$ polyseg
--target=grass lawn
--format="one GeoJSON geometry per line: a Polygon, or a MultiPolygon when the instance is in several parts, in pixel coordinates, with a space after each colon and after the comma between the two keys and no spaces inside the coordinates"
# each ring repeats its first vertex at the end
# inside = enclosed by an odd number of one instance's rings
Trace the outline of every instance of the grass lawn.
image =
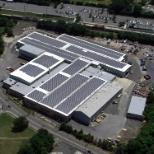
{"type": "Polygon", "coordinates": [[[75,2],[79,1],[92,3],[103,4],[107,5],[111,4],[111,0],[82,0],[84,1],[80,0],[73,0],[71,1],[75,2]]]}
{"type": "Polygon", "coordinates": [[[8,114],[4,113],[5,114],[0,115],[0,154],[16,154],[18,150],[21,143],[26,140],[33,136],[35,133],[35,131],[29,128],[24,131],[19,133],[15,133],[11,132],[11,128],[13,125],[14,118],[12,117],[8,114]]]}
{"type": "Polygon", "coordinates": [[[51,15],[47,15],[43,14],[45,15],[41,14],[38,14],[26,12],[22,12],[18,11],[8,10],[2,9],[1,11],[0,9],[0,14],[16,15],[18,15],[26,17],[37,18],[44,19],[59,20],[65,20],[70,21],[71,20],[72,22],[73,18],[68,18],[56,16],[51,15]]]}

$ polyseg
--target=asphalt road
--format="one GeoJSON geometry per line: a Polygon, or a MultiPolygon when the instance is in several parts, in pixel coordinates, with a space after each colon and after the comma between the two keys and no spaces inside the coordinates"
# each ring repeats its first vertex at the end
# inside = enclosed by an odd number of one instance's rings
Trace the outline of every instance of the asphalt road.
{"type": "MultiPolygon", "coordinates": [[[[116,15],[116,23],[113,22],[110,18],[114,17],[113,16],[113,15],[108,14],[106,9],[104,9],[103,13],[100,13],[102,9],[100,8],[84,6],[80,6],[68,4],[64,4],[64,8],[62,9],[60,8],[60,4],[55,10],[51,5],[50,7],[44,6],[40,6],[31,4],[19,3],[16,2],[16,3],[5,2],[5,6],[3,7],[6,9],[16,10],[26,12],[32,12],[36,13],[53,15],[60,16],[71,17],[75,17],[75,13],[79,13],[81,17],[82,20],[86,22],[92,22],[92,18],[89,18],[90,11],[92,11],[93,16],[95,16],[94,22],[99,23],[103,23],[103,25],[105,21],[104,17],[108,17],[109,19],[107,24],[112,25],[118,25],[120,21],[124,21],[131,20],[135,19],[140,20],[144,22],[148,21],[147,20],[153,23],[154,22],[152,19],[138,18],[130,17],[126,16],[122,16],[116,15]],[[66,14],[66,11],[70,13],[68,14],[66,14]],[[102,18],[97,18],[99,16],[102,18]]],[[[0,6],[4,6],[3,5],[4,2],[0,1],[0,6]]]]}

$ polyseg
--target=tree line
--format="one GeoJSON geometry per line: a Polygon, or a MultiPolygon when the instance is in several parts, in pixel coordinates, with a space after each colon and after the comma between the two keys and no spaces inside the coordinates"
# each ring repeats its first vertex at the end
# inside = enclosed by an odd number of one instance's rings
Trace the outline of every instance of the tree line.
{"type": "Polygon", "coordinates": [[[72,35],[87,36],[94,37],[98,37],[110,39],[127,39],[131,41],[138,41],[136,42],[152,45],[154,44],[154,36],[152,35],[144,34],[129,32],[120,32],[116,33],[110,32],[102,32],[96,31],[85,26],[77,23],[68,24],[64,21],[60,20],[58,22],[54,22],[47,20],[43,21],[39,21],[37,24],[37,28],[42,29],[54,31],[60,33],[66,33],[72,35]]]}
{"type": "Polygon", "coordinates": [[[128,32],[118,32],[117,37],[119,39],[127,39],[131,41],[136,41],[140,43],[152,45],[154,44],[154,36],[152,35],[138,33],[128,32]]]}
{"type": "Polygon", "coordinates": [[[104,37],[112,39],[116,39],[116,35],[114,33],[110,33],[106,32],[104,33],[92,30],[93,29],[90,29],[84,25],[83,25],[76,23],[70,23],[72,24],[66,23],[66,22],[62,20],[58,20],[57,22],[53,22],[50,20],[45,20],[43,21],[39,21],[37,24],[37,28],[42,29],[54,31],[60,33],[66,33],[68,34],[78,36],[76,35],[82,36],[99,37],[105,38],[104,37]]]}
{"type": "Polygon", "coordinates": [[[49,6],[53,0],[14,0],[14,2],[21,2],[33,4],[40,5],[49,6]]]}
{"type": "MultiPolygon", "coordinates": [[[[112,2],[108,9],[109,11],[109,13],[114,14],[126,15],[131,16],[139,17],[150,18],[154,18],[154,13],[151,11],[147,11],[143,9],[143,6],[149,1],[147,0],[141,0],[140,3],[134,2],[134,0],[112,0],[112,2]]],[[[153,4],[153,0],[152,0],[152,2],[153,4]]]]}
{"type": "Polygon", "coordinates": [[[3,43],[2,35],[6,33],[8,37],[14,36],[13,35],[13,31],[12,30],[13,26],[15,26],[17,22],[16,20],[9,20],[9,19],[4,17],[0,17],[0,55],[3,54],[4,48],[4,41],[3,43]]]}
{"type": "Polygon", "coordinates": [[[91,133],[85,134],[81,128],[80,131],[78,131],[71,126],[66,124],[64,121],[63,123],[61,123],[59,130],[62,131],[64,131],[68,133],[69,134],[70,134],[74,135],[77,139],[85,141],[85,142],[93,144],[105,150],[112,151],[113,151],[114,147],[113,149],[113,143],[110,141],[103,139],[105,140],[98,139],[93,136],[94,135],[89,134],[91,133]]]}

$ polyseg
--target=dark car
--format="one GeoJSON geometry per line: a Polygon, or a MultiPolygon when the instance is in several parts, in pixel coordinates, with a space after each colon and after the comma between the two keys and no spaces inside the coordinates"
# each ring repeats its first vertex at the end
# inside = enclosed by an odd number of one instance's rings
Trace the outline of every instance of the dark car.
{"type": "Polygon", "coordinates": [[[152,78],[148,75],[146,75],[143,77],[147,80],[151,79],[152,78]]]}

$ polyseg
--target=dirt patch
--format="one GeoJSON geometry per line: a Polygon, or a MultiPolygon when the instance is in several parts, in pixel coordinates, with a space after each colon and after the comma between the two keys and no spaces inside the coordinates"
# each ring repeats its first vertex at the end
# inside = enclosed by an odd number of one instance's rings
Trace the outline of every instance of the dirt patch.
{"type": "Polygon", "coordinates": [[[115,81],[120,85],[123,87],[123,91],[125,91],[132,83],[131,79],[130,81],[129,79],[116,77],[116,80],[115,81]]]}
{"type": "Polygon", "coordinates": [[[12,42],[14,38],[15,37],[11,37],[3,36],[3,41],[7,43],[12,42]]]}
{"type": "Polygon", "coordinates": [[[35,22],[31,22],[27,21],[29,22],[23,21],[18,21],[17,25],[13,28],[13,31],[14,35],[18,35],[22,34],[24,30],[23,29],[30,27],[36,27],[36,23],[35,22]]]}
{"type": "Polygon", "coordinates": [[[121,136],[121,141],[126,143],[131,139],[137,138],[136,137],[140,132],[140,130],[143,125],[144,124],[140,121],[135,120],[131,119],[127,119],[127,120],[124,127],[126,130],[127,131],[121,130],[121,131],[119,135],[121,136]]]}

